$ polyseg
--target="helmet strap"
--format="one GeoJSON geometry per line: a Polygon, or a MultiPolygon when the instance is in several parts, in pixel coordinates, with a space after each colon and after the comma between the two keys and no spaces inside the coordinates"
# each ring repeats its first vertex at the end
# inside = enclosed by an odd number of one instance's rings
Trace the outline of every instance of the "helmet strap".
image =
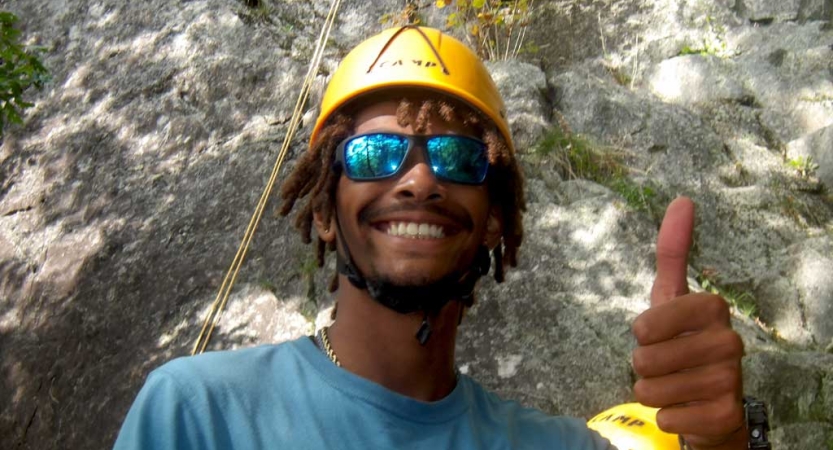
{"type": "Polygon", "coordinates": [[[336,213],[336,231],[344,253],[344,257],[337,249],[337,259],[336,264],[338,273],[346,276],[352,285],[358,289],[367,289],[367,284],[365,280],[354,263],[345,238],[344,237],[336,213]]]}

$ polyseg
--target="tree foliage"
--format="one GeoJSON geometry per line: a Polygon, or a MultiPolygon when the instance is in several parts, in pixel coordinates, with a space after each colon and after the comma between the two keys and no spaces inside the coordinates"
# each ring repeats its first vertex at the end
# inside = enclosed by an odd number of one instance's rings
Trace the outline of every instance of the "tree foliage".
{"type": "Polygon", "coordinates": [[[440,10],[445,10],[445,23],[441,25],[427,24],[431,26],[454,30],[465,38],[470,47],[475,50],[480,57],[486,60],[504,60],[514,58],[523,53],[533,53],[538,50],[534,43],[525,40],[527,30],[533,15],[533,0],[425,0],[405,0],[403,9],[382,15],[380,23],[392,26],[413,25],[426,23],[421,13],[432,6],[440,10]]]}
{"type": "Polygon", "coordinates": [[[24,100],[23,93],[32,86],[39,89],[49,80],[48,72],[39,59],[38,55],[44,49],[38,48],[25,49],[19,41],[21,32],[15,26],[18,20],[17,16],[9,12],[0,11],[0,138],[4,135],[7,125],[11,123],[21,123],[24,110],[33,106],[33,104],[24,100]]]}
{"type": "Polygon", "coordinates": [[[446,24],[448,28],[462,29],[469,42],[483,59],[496,60],[504,60],[513,58],[524,52],[532,52],[536,50],[533,43],[525,43],[526,32],[532,18],[533,6],[533,0],[438,0],[434,3],[438,9],[451,8],[446,24]]]}

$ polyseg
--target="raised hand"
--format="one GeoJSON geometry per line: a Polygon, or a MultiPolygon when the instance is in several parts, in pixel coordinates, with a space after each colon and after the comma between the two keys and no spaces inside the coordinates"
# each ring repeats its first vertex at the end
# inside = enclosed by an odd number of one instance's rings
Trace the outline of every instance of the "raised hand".
{"type": "Polygon", "coordinates": [[[634,320],[633,331],[639,346],[633,351],[633,368],[642,377],[634,386],[635,399],[644,405],[661,408],[657,415],[657,423],[663,431],[682,435],[694,449],[747,449],[742,400],[742,383],[741,360],[743,353],[743,341],[731,328],[729,306],[721,297],[707,293],[689,293],[687,282],[687,263],[694,223],[694,204],[688,198],[678,198],[669,205],[661,226],[657,243],[657,273],[651,294],[651,307],[634,320]]]}

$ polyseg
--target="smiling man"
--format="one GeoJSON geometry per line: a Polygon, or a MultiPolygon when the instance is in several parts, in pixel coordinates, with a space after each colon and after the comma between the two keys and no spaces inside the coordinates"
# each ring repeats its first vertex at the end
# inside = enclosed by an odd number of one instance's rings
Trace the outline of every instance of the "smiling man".
{"type": "MultiPolygon", "coordinates": [[[[309,145],[282,190],[284,216],[299,206],[295,221],[305,242],[310,242],[315,231],[320,264],[329,249],[336,252],[338,273],[333,287],[336,306],[333,325],[297,341],[230,352],[217,352],[173,361],[152,372],[126,419],[115,448],[244,449],[277,448],[308,449],[483,449],[609,449],[611,444],[577,419],[551,416],[499,398],[454,369],[456,329],[474,300],[475,282],[491,270],[501,282],[505,264],[514,265],[522,238],[523,186],[501,98],[484,65],[461,42],[430,28],[405,27],[386,31],[362,43],[347,56],[329,83],[309,145]]],[[[727,304],[717,296],[687,293],[685,274],[693,221],[693,204],[682,198],[670,206],[658,240],[658,272],[651,299],[652,307],[637,319],[633,329],[640,347],[634,353],[634,369],[643,377],[633,388],[638,401],[661,408],[657,420],[666,431],[682,435],[696,449],[737,449],[748,448],[741,401],[741,340],[730,328],[727,304]]]]}

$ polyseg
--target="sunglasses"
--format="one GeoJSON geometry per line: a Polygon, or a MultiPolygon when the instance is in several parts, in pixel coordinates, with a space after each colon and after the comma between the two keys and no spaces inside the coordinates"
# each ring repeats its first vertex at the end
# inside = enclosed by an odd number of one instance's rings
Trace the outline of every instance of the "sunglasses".
{"type": "Polygon", "coordinates": [[[357,181],[381,180],[396,175],[402,168],[410,151],[416,146],[422,149],[429,166],[437,179],[461,184],[478,185],[484,183],[489,167],[486,143],[474,138],[457,135],[411,135],[395,133],[370,133],[349,137],[337,146],[336,161],[342,165],[348,178],[357,181]]]}

